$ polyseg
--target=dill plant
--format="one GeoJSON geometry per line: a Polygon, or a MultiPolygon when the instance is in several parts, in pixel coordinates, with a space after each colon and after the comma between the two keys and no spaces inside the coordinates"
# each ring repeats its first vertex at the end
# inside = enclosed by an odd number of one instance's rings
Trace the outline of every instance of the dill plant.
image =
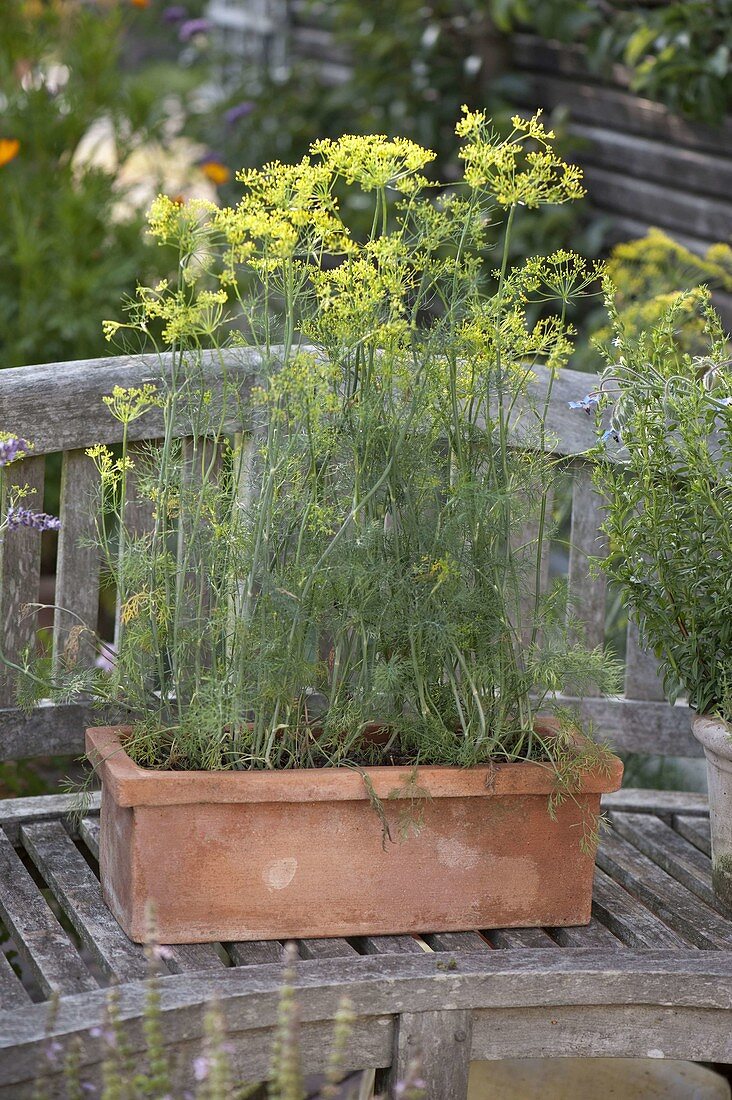
{"type": "Polygon", "coordinates": [[[117,391],[107,399],[126,436],[119,457],[103,446],[92,450],[103,485],[100,537],[122,604],[116,665],[110,674],[69,667],[56,674],[56,692],[86,691],[130,722],[127,750],[143,766],[203,769],[435,763],[466,766],[493,759],[549,759],[566,777],[602,760],[601,748],[569,751],[571,718],[559,711],[561,734],[548,739],[534,720],[561,686],[613,685],[616,669],[601,651],[586,651],[565,621],[566,593],[560,584],[540,595],[541,557],[553,525],[548,503],[557,467],[545,425],[548,404],[531,403],[527,389],[539,364],[554,378],[573,350],[566,308],[590,288],[597,272],[568,250],[508,265],[515,215],[581,198],[581,170],[560,160],[539,117],[514,119],[509,137],[496,135],[484,113],[465,110],[457,127],[464,178],[436,200],[424,172],[434,154],[406,139],[352,135],[316,143],[304,160],[240,172],[243,197],[233,208],[158,198],[150,211],[150,232],[162,244],[178,248],[180,281],[139,289],[125,322],[108,322],[107,337],[142,336],[172,356],[171,376],[153,388],[117,391]],[[211,399],[202,348],[260,360],[258,383],[250,395],[236,369],[223,369],[224,402],[211,399]],[[165,438],[147,454],[130,452],[128,425],[154,405],[161,406],[165,438]],[[341,198],[351,188],[372,205],[372,230],[359,239],[341,219],[341,198]],[[155,512],[152,530],[137,535],[126,517],[130,478],[155,512]],[[504,221],[504,251],[493,273],[485,264],[486,228],[504,221]],[[544,315],[530,323],[526,312],[539,302],[544,315]],[[232,438],[230,424],[238,419],[249,431],[232,438]]]}

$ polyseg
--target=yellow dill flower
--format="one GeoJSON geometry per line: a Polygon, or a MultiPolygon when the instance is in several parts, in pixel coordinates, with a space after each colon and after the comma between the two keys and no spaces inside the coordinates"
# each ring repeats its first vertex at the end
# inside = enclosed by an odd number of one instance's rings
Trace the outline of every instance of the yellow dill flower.
{"type": "Polygon", "coordinates": [[[357,183],[365,191],[388,187],[410,191],[428,182],[422,178],[415,180],[417,173],[427,164],[435,159],[436,154],[407,139],[398,137],[390,139],[383,135],[344,135],[337,140],[325,139],[315,142],[311,147],[311,153],[321,157],[328,169],[349,183],[357,183]]]}
{"type": "Polygon", "coordinates": [[[532,208],[547,204],[559,204],[581,198],[585,193],[581,185],[582,171],[578,166],[565,163],[552,148],[554,133],[546,130],[540,120],[540,111],[528,120],[516,115],[512,120],[514,129],[507,139],[501,139],[490,126],[484,112],[470,112],[464,106],[463,116],[456,128],[458,135],[467,138],[459,153],[465,164],[465,180],[474,190],[486,189],[500,206],[508,207],[520,205],[532,208]]]}
{"type": "Polygon", "coordinates": [[[114,418],[124,424],[128,424],[137,419],[152,407],[160,405],[160,399],[157,395],[157,389],[155,385],[146,382],[142,387],[131,387],[127,388],[119,386],[114,387],[111,395],[104,396],[102,400],[114,418]]]}

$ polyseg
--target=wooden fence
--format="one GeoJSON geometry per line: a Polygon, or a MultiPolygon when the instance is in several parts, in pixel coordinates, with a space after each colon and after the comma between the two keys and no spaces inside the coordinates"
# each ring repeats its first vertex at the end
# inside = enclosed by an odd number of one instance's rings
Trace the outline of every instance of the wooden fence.
{"type": "MultiPolygon", "coordinates": [[[[132,386],[163,382],[170,369],[169,356],[135,356],[18,368],[5,373],[0,391],[0,429],[32,440],[34,454],[0,471],[5,486],[28,483],[37,489],[34,505],[41,506],[47,455],[62,454],[61,530],[58,545],[55,604],[80,616],[92,629],[98,625],[99,561],[89,548],[89,498],[96,472],[84,449],[97,443],[116,444],[121,438],[121,426],[108,412],[101,399],[117,385],[132,386]]],[[[590,574],[588,558],[602,554],[606,539],[600,530],[602,506],[592,490],[588,465],[580,456],[595,443],[594,420],[567,406],[587,391],[587,374],[564,369],[554,380],[546,432],[553,452],[568,459],[572,503],[567,560],[570,605],[581,608],[591,644],[602,644],[606,637],[606,589],[604,577],[590,574]]],[[[669,706],[664,700],[654,660],[642,651],[632,624],[627,633],[625,692],[619,698],[585,698],[580,707],[600,735],[620,750],[699,757],[703,750],[691,736],[689,708],[685,705],[669,706]]],[[[17,661],[33,638],[33,617],[21,616],[22,608],[39,600],[41,535],[25,528],[0,535],[0,650],[17,661]]],[[[84,724],[96,724],[84,705],[42,706],[27,714],[14,707],[11,685],[0,688],[0,760],[82,750],[84,724]]],[[[223,353],[203,352],[197,366],[214,408],[221,405],[224,372],[230,386],[235,380],[241,401],[228,428],[232,433],[247,429],[247,397],[256,381],[259,361],[256,351],[242,348],[223,353]]],[[[152,409],[130,425],[130,439],[156,439],[162,433],[161,411],[152,409]]],[[[62,655],[68,617],[57,612],[54,633],[54,654],[62,655]]],[[[537,369],[533,390],[538,401],[546,393],[547,373],[537,369]]],[[[152,521],[141,501],[139,524],[152,521]]]]}

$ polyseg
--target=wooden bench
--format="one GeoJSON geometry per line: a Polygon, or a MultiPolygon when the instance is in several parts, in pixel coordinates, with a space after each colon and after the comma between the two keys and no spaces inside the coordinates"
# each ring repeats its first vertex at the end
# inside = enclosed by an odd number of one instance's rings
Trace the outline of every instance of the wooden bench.
{"type": "MultiPolygon", "coordinates": [[[[704,797],[677,792],[624,790],[606,800],[612,826],[599,850],[593,920],[587,928],[506,930],[300,942],[297,968],[304,1068],[315,1074],[327,1059],[332,1021],[346,992],[356,1016],[346,1050],[346,1068],[377,1067],[379,1086],[390,1095],[413,1055],[419,1051],[429,1098],[465,1100],[470,1059],[551,1056],[651,1056],[732,1063],[732,926],[711,891],[708,820],[704,797]]],[[[22,963],[22,982],[0,953],[0,1097],[29,1098],[50,1037],[61,1042],[80,1036],[90,1078],[103,1056],[103,1040],[91,1033],[102,1022],[109,983],[118,983],[120,1013],[132,1051],[141,1049],[147,965],[142,948],[129,942],[103,904],[97,876],[98,802],[93,803],[77,832],[70,823],[68,795],[0,801],[0,914],[22,963]]],[[[159,359],[132,357],[16,369],[0,376],[0,428],[34,440],[34,455],[1,471],[6,484],[30,483],[42,494],[47,456],[62,452],[61,499],[55,602],[96,624],[100,573],[94,552],[82,544],[89,530],[85,503],[95,475],[83,449],[96,442],[115,443],[117,426],[100,401],[116,384],[133,385],[160,377],[159,359]]],[[[266,1078],[282,977],[279,942],[179,946],[171,949],[160,984],[165,1040],[176,1053],[182,1082],[200,1048],[205,1004],[214,998],[222,1005],[236,1071],[246,1080],[266,1078]]],[[[586,393],[588,376],[565,370],[555,384],[550,420],[554,451],[568,457],[572,504],[568,559],[569,588],[590,624],[589,641],[605,639],[606,586],[587,572],[587,555],[601,552],[600,511],[580,455],[594,441],[592,420],[567,408],[567,401],[586,393]]],[[[625,695],[616,699],[588,699],[583,704],[598,733],[626,751],[699,757],[701,751],[690,735],[688,708],[663,702],[653,662],[640,649],[633,629],[628,632],[625,695]]],[[[0,759],[81,752],[88,710],[80,704],[18,712],[6,677],[0,702],[0,759]]],[[[38,533],[23,529],[6,536],[0,555],[0,628],[4,652],[17,656],[32,638],[32,620],[18,618],[21,607],[38,599],[41,557],[38,533]]],[[[226,353],[226,370],[240,374],[244,391],[253,382],[258,362],[250,351],[226,353]]],[[[139,438],[156,438],[160,425],[153,410],[131,426],[139,438]]],[[[204,358],[214,403],[220,395],[221,362],[204,358]]],[[[53,644],[58,653],[65,640],[65,620],[57,614],[53,644]]],[[[144,506],[132,502],[141,526],[149,519],[144,506]]]]}

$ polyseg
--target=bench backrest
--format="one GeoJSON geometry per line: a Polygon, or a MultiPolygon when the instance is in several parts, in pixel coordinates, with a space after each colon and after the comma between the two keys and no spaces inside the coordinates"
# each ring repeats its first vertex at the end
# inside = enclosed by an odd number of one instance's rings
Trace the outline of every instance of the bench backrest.
{"type": "MultiPolygon", "coordinates": [[[[24,528],[0,536],[0,651],[16,660],[32,642],[37,617],[21,613],[25,605],[41,602],[76,613],[88,626],[97,627],[100,578],[99,561],[90,541],[95,531],[87,508],[97,472],[84,450],[97,443],[119,443],[122,426],[110,416],[101,399],[117,385],[132,386],[158,381],[170,362],[163,356],[134,356],[18,368],[0,374],[0,430],[29,439],[34,445],[34,454],[1,470],[3,487],[26,483],[35,490],[34,509],[42,505],[46,465],[52,456],[61,455],[60,519],[54,589],[41,592],[41,534],[24,528]]],[[[594,421],[567,406],[569,401],[582,396],[592,384],[588,375],[566,369],[553,382],[548,428],[553,451],[569,458],[571,505],[567,552],[552,562],[554,572],[564,570],[568,577],[569,599],[587,625],[587,643],[595,645],[605,642],[608,600],[604,576],[589,574],[588,558],[603,555],[602,506],[592,488],[589,464],[580,457],[594,444],[594,421]]],[[[627,628],[624,694],[620,697],[584,699],[582,709],[597,733],[620,750],[698,757],[702,752],[690,734],[690,709],[681,703],[671,708],[664,700],[655,660],[640,648],[634,625],[627,628]]],[[[94,715],[85,705],[41,706],[26,714],[16,708],[12,677],[0,677],[0,760],[82,751],[84,726],[94,715]]],[[[214,403],[221,398],[223,372],[237,372],[245,393],[255,382],[259,360],[253,350],[239,349],[223,353],[204,353],[202,367],[214,403]]],[[[130,426],[130,439],[155,439],[163,432],[159,410],[151,410],[130,426]]],[[[62,653],[71,620],[56,610],[53,625],[53,655],[62,653]]],[[[135,501],[133,492],[128,518],[142,529],[151,521],[149,506],[135,501]]],[[[534,391],[545,392],[547,376],[537,371],[534,391]]],[[[250,427],[240,420],[226,425],[233,433],[250,427]]]]}

